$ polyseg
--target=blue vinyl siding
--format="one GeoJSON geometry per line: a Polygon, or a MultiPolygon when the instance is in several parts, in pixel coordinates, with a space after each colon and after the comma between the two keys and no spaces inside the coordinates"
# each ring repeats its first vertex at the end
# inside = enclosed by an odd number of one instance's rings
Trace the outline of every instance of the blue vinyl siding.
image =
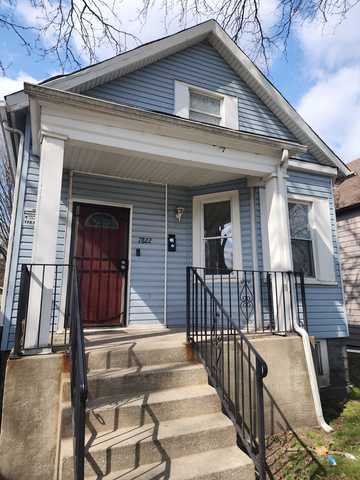
{"type": "Polygon", "coordinates": [[[217,51],[206,42],[202,42],[134,72],[123,77],[97,87],[85,93],[86,95],[150,110],[172,114],[174,110],[174,81],[177,80],[210,90],[238,97],[239,117],[239,129],[244,132],[260,134],[283,139],[294,140],[294,136],[231,68],[222,58],[217,51]]]}
{"type": "Polygon", "coordinates": [[[192,265],[192,196],[188,189],[170,186],[168,188],[168,234],[175,234],[177,246],[176,252],[168,252],[167,257],[167,324],[170,326],[185,326],[186,312],[186,266],[192,265]],[[176,206],[185,208],[183,217],[180,224],[175,217],[176,206]]]}
{"type": "MultiPolygon", "coordinates": [[[[24,217],[22,214],[22,220],[20,228],[20,247],[17,262],[13,263],[12,268],[16,268],[16,279],[13,299],[8,301],[12,302],[10,321],[10,327],[7,338],[7,348],[11,348],[14,342],[15,336],[15,328],[18,304],[21,269],[20,263],[31,263],[32,257],[32,247],[34,231],[34,227],[30,225],[25,225],[23,221],[24,217]]],[[[69,178],[68,174],[65,170],[63,175],[60,210],[59,215],[58,237],[56,255],[56,260],[59,264],[64,262],[65,236],[67,221],[68,210],[69,178]]],[[[39,176],[39,158],[30,154],[28,167],[26,175],[26,182],[24,203],[21,209],[35,209],[37,201],[39,176]]],[[[62,281],[61,271],[59,269],[57,281],[56,304],[56,320],[58,314],[62,281]]]]}
{"type": "MultiPolygon", "coordinates": [[[[213,91],[238,97],[239,130],[243,132],[258,134],[280,139],[296,141],[296,137],[260,99],[223,59],[217,51],[207,42],[202,42],[129,74],[85,92],[84,94],[92,97],[154,111],[170,114],[174,114],[174,84],[176,80],[213,91]]],[[[317,161],[309,152],[295,157],[296,158],[317,163],[317,161]]]]}
{"type": "MultiPolygon", "coordinates": [[[[126,205],[132,205],[133,211],[132,222],[131,269],[129,303],[129,319],[131,324],[164,323],[165,285],[165,186],[133,182],[102,176],[75,174],[73,178],[73,193],[74,200],[126,205]],[[150,245],[138,245],[138,236],[151,236],[153,240],[150,245]],[[141,247],[141,256],[137,257],[134,250],[141,247]]],[[[253,255],[253,245],[256,240],[259,269],[263,268],[261,232],[261,214],[259,190],[255,188],[255,197],[256,239],[252,238],[250,200],[250,191],[244,179],[188,189],[183,187],[168,186],[168,234],[175,233],[177,242],[177,251],[167,253],[167,293],[166,312],[168,326],[185,326],[186,312],[186,284],[185,267],[192,264],[192,197],[198,195],[235,190],[239,190],[241,241],[243,268],[250,269],[254,268],[253,255]],[[184,207],[185,211],[181,223],[176,222],[175,213],[176,206],[184,207]]],[[[340,271],[336,235],[336,230],[331,181],[328,177],[289,171],[288,191],[292,193],[321,196],[330,200],[334,249],[334,260],[338,285],[332,286],[306,285],[308,315],[311,334],[321,338],[329,338],[345,336],[347,332],[340,278],[340,271]]],[[[68,261],[64,257],[69,191],[69,174],[65,171],[63,175],[63,181],[58,235],[57,262],[62,263],[68,261]]],[[[36,208],[39,165],[37,157],[30,156],[25,192],[25,208],[36,208]]],[[[30,262],[32,253],[33,227],[22,225],[20,239],[19,262],[30,262]]],[[[14,340],[15,325],[20,275],[18,269],[16,286],[11,318],[11,328],[7,335],[6,345],[10,349],[14,340]]],[[[61,276],[60,271],[56,301],[60,302],[61,276]]],[[[264,312],[266,322],[267,312],[264,312]]]]}
{"type": "Polygon", "coordinates": [[[314,335],[320,338],[331,338],[348,336],[346,317],[341,282],[341,274],[339,258],[339,253],[336,234],[336,221],[332,189],[332,183],[331,178],[325,176],[289,171],[288,193],[317,196],[329,199],[332,234],[334,251],[334,258],[337,286],[315,285],[306,285],[306,291],[307,309],[309,321],[310,334],[314,335]]]}

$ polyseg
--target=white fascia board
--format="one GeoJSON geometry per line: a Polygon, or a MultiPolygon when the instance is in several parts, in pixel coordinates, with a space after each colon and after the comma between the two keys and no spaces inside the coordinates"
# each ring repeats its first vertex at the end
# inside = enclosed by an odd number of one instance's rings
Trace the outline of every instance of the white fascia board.
{"type": "Polygon", "coordinates": [[[222,56],[259,96],[270,109],[283,121],[285,125],[301,139],[306,144],[310,143],[347,176],[350,171],[322,140],[317,135],[297,112],[237,45],[231,39],[223,29],[216,22],[214,32],[210,36],[209,40],[222,56]]]}
{"type": "Polygon", "coordinates": [[[139,47],[99,63],[95,65],[66,76],[46,82],[46,86],[67,90],[73,89],[77,91],[81,87],[82,91],[88,82],[93,86],[107,81],[109,75],[113,78],[128,73],[176,52],[201,41],[206,38],[209,33],[214,30],[216,23],[213,19],[203,23],[169,36],[139,47]]]}
{"type": "Polygon", "coordinates": [[[290,159],[288,163],[288,168],[292,170],[302,171],[305,172],[324,175],[329,176],[336,177],[338,173],[338,168],[322,165],[316,163],[298,160],[290,159]]]}
{"type": "Polygon", "coordinates": [[[139,125],[137,129],[131,129],[131,122],[127,119],[112,118],[103,114],[87,114],[74,109],[72,116],[67,111],[61,116],[61,108],[50,109],[43,106],[41,117],[41,129],[44,134],[48,132],[66,137],[71,142],[80,142],[89,145],[95,145],[127,154],[136,154],[142,156],[184,165],[189,164],[202,168],[209,168],[219,171],[226,171],[242,175],[265,175],[272,172],[279,162],[279,158],[275,156],[254,153],[216,145],[202,143],[182,138],[164,135],[147,130],[145,124],[139,125]]]}
{"type": "Polygon", "coordinates": [[[20,110],[29,106],[28,97],[23,90],[20,91],[16,92],[5,96],[6,105],[8,111],[13,111],[20,110]]]}
{"type": "MultiPolygon", "coordinates": [[[[205,137],[211,145],[215,143],[222,146],[238,148],[241,142],[242,149],[265,154],[271,152],[277,156],[285,149],[289,151],[291,155],[298,153],[303,153],[307,151],[307,146],[294,142],[275,139],[260,135],[241,132],[237,130],[210,125],[161,113],[147,111],[139,108],[119,104],[86,96],[71,92],[65,92],[50,88],[28,84],[25,84],[25,90],[31,99],[39,102],[39,106],[43,105],[65,115],[65,108],[69,116],[73,116],[75,107],[81,116],[106,114],[106,121],[120,121],[125,118],[127,122],[141,122],[141,130],[145,126],[162,134],[172,136],[181,136],[186,134],[188,138],[196,141],[200,138],[206,143],[205,137]]],[[[40,115],[40,110],[34,101],[34,107],[40,115]]]]}
{"type": "Polygon", "coordinates": [[[29,102],[30,108],[31,129],[32,139],[32,151],[34,155],[40,155],[40,106],[39,101],[35,98],[30,98],[29,102]]]}

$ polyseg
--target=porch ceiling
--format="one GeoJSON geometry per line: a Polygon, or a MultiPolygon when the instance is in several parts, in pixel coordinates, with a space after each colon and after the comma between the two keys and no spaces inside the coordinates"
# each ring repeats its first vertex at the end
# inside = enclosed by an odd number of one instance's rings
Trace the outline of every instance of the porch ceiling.
{"type": "Polygon", "coordinates": [[[80,145],[67,144],[65,149],[64,168],[75,171],[94,174],[108,175],[114,177],[125,178],[139,181],[191,187],[227,181],[240,178],[239,174],[229,172],[191,166],[180,165],[156,159],[125,155],[80,145]]]}

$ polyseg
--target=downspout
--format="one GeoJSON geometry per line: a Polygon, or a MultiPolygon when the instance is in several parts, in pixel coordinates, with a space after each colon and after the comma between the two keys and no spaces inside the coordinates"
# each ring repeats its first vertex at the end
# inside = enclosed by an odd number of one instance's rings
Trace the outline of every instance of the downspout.
{"type": "MultiPolygon", "coordinates": [[[[305,356],[310,383],[311,390],[318,424],[327,434],[333,431],[333,430],[325,421],[323,414],[317,379],[309,336],[306,330],[299,325],[297,315],[293,311],[294,325],[295,331],[302,339],[305,356]]],[[[289,157],[289,151],[284,149],[283,152],[280,164],[280,168],[287,170],[289,157]]]]}
{"type": "Polygon", "coordinates": [[[165,241],[164,264],[164,325],[167,326],[167,282],[168,262],[168,251],[167,247],[168,239],[168,184],[165,184],[165,241]]]}
{"type": "Polygon", "coordinates": [[[324,418],[322,408],[317,380],[317,377],[314,365],[310,340],[307,331],[299,325],[297,320],[297,316],[295,314],[294,328],[296,332],[301,336],[303,344],[308,372],[310,381],[310,385],[312,393],[315,409],[317,420],[320,427],[328,434],[334,430],[327,424],[324,418]]]}
{"type": "Polygon", "coordinates": [[[14,134],[18,134],[20,138],[19,143],[15,181],[14,193],[9,235],[7,250],[7,259],[5,268],[3,290],[0,313],[0,324],[2,327],[4,323],[3,319],[8,291],[8,284],[13,252],[13,241],[15,230],[15,222],[18,206],[19,191],[23,161],[24,143],[24,133],[17,129],[9,127],[4,121],[2,124],[7,131],[14,134]]]}

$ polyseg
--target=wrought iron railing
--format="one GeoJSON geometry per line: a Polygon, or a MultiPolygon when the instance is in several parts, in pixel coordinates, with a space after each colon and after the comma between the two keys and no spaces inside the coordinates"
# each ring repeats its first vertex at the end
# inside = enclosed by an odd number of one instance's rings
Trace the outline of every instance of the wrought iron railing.
{"type": "Polygon", "coordinates": [[[268,468],[266,461],[266,444],[264,392],[267,396],[263,381],[267,374],[267,364],[253,345],[250,335],[262,333],[288,335],[295,330],[295,323],[307,329],[307,321],[304,279],[303,275],[290,272],[251,271],[239,270],[228,272],[210,272],[203,268],[187,267],[187,340],[197,352],[208,372],[210,381],[217,390],[227,413],[235,425],[240,442],[254,462],[260,480],[265,479],[268,468]]]}
{"type": "Polygon", "coordinates": [[[304,277],[302,273],[272,271],[246,270],[218,271],[209,273],[208,269],[196,267],[196,271],[236,325],[242,331],[249,334],[270,333],[286,335],[294,331],[295,322],[307,330],[307,313],[306,309],[304,277]]]}
{"type": "Polygon", "coordinates": [[[76,268],[72,268],[70,291],[70,339],[71,377],[71,401],[72,405],[74,450],[74,480],[84,480],[85,447],[85,430],[86,408],[88,389],[87,385],[86,364],[84,335],[80,315],[80,304],[79,299],[78,276],[76,268]]]}
{"type": "Polygon", "coordinates": [[[67,349],[70,340],[69,333],[69,308],[70,296],[64,293],[68,288],[68,283],[72,275],[74,266],[63,264],[19,264],[20,283],[17,295],[18,300],[14,350],[15,356],[34,353],[39,350],[49,350],[53,352],[67,349]],[[61,333],[59,333],[59,323],[62,323],[61,333]],[[66,288],[62,289],[65,283],[66,288]]]}
{"type": "Polygon", "coordinates": [[[239,327],[232,319],[205,280],[199,273],[196,268],[187,267],[187,340],[197,352],[207,370],[210,381],[217,390],[225,410],[234,423],[239,439],[249,455],[254,461],[260,480],[265,480],[266,476],[264,398],[264,389],[263,380],[267,373],[267,367],[266,363],[248,339],[241,331],[239,327]]]}

